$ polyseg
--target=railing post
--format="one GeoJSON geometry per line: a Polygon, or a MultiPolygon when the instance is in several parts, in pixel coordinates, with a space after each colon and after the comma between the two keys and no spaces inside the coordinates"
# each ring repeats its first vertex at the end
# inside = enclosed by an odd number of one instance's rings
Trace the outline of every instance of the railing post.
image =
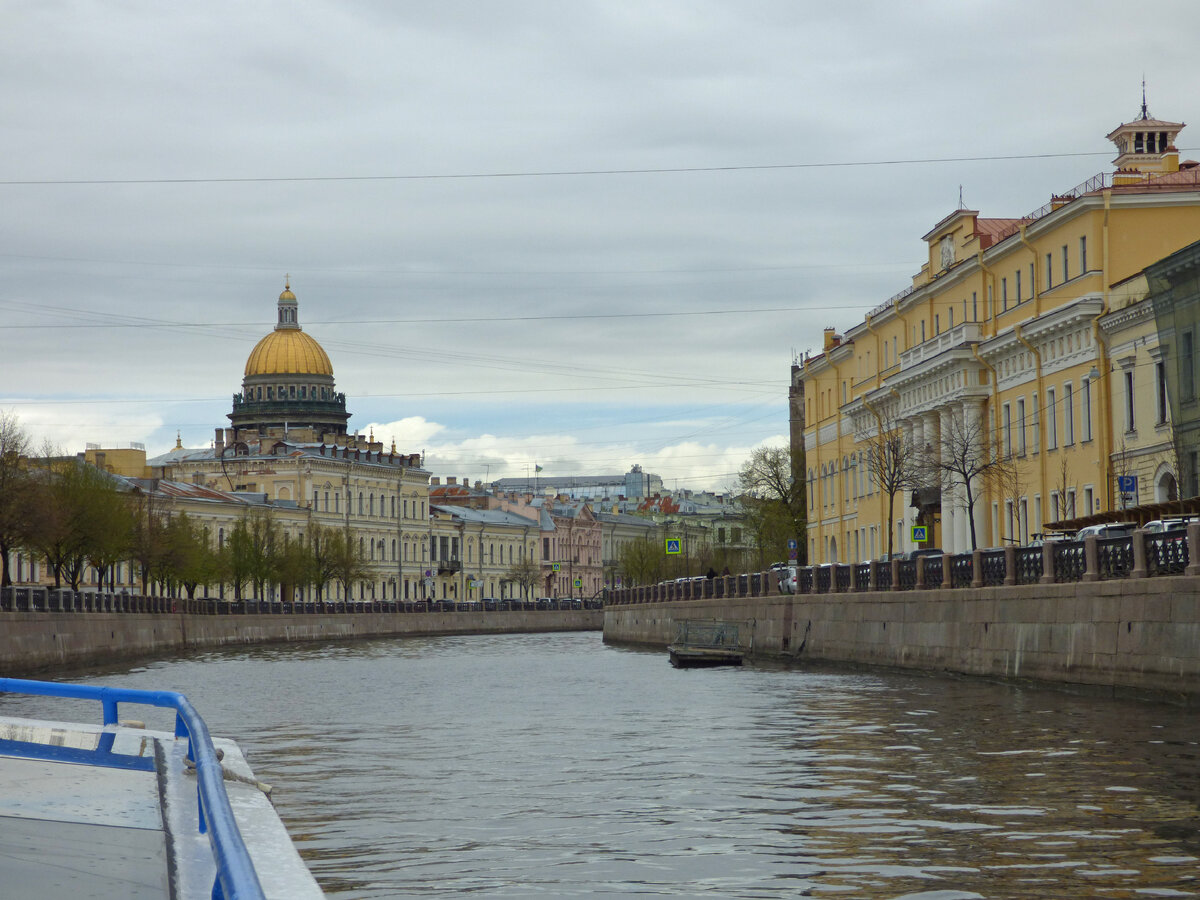
{"type": "Polygon", "coordinates": [[[1141,529],[1137,529],[1132,533],[1133,567],[1129,577],[1136,578],[1145,578],[1148,574],[1145,540],[1145,532],[1141,529]]]}
{"type": "Polygon", "coordinates": [[[1186,527],[1189,562],[1184,574],[1196,576],[1200,574],[1200,520],[1189,520],[1186,527]]]}
{"type": "Polygon", "coordinates": [[[1048,540],[1043,543],[1042,550],[1042,574],[1039,580],[1039,584],[1053,584],[1055,580],[1054,573],[1054,551],[1056,542],[1048,540]]]}
{"type": "Polygon", "coordinates": [[[945,589],[953,588],[953,554],[943,553],[941,558],[943,569],[943,579],[941,587],[945,589]]]}
{"type": "Polygon", "coordinates": [[[900,560],[896,558],[892,558],[889,562],[890,570],[890,589],[894,591],[899,590],[899,566],[900,560]]]}
{"type": "Polygon", "coordinates": [[[926,561],[931,557],[925,556],[918,556],[915,561],[915,583],[914,590],[920,590],[924,589],[925,583],[925,569],[926,561]]]}
{"type": "Polygon", "coordinates": [[[1098,545],[1098,537],[1094,534],[1088,534],[1084,541],[1085,571],[1082,577],[1083,582],[1093,582],[1099,580],[1098,545]]]}
{"type": "Polygon", "coordinates": [[[877,560],[873,559],[869,561],[868,591],[878,591],[879,566],[877,560]]]}
{"type": "Polygon", "coordinates": [[[1017,584],[1016,575],[1016,547],[1010,543],[1004,546],[1005,558],[1005,578],[1003,582],[1005,586],[1011,586],[1017,584]]]}
{"type": "Polygon", "coordinates": [[[972,551],[972,573],[971,588],[979,588],[983,586],[982,559],[982,551],[977,548],[972,551]]]}

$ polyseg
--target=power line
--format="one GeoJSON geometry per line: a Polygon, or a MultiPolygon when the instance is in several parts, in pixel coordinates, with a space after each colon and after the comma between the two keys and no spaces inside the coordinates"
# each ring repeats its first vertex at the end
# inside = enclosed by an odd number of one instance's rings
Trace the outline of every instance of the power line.
{"type": "MultiPolygon", "coordinates": [[[[869,309],[879,304],[840,304],[828,306],[771,307],[750,309],[738,308],[657,312],[543,314],[519,316],[471,316],[472,323],[530,322],[535,321],[630,319],[645,318],[678,318],[735,315],[749,315],[827,311],[840,311],[850,309],[869,309]]],[[[158,322],[117,322],[5,324],[7,330],[75,329],[118,328],[185,328],[246,327],[246,322],[184,322],[163,320],[158,322]]],[[[445,324],[446,316],[440,317],[305,321],[306,327],[342,325],[355,326],[405,324],[445,324]]]]}
{"type": "MultiPolygon", "coordinates": [[[[36,179],[0,180],[0,186],[100,186],[291,183],[412,181],[465,180],[674,174],[852,168],[972,162],[988,162],[1109,156],[1111,151],[911,158],[848,161],[827,161],[804,163],[752,164],[713,166],[628,168],[624,169],[543,170],[499,172],[298,176],[204,177],[181,178],[87,179],[36,179]]],[[[1192,152],[1190,147],[1180,152],[1192,152]]]]}

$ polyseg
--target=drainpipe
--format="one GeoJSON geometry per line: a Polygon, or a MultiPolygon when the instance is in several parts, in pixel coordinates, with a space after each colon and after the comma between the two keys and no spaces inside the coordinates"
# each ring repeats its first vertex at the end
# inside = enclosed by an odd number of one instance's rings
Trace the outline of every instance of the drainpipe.
{"type": "Polygon", "coordinates": [[[1040,316],[1042,312],[1041,305],[1041,294],[1038,290],[1036,276],[1038,264],[1038,252],[1026,238],[1026,232],[1027,224],[1023,222],[1019,227],[1019,235],[1021,243],[1030,250],[1034,263],[1032,271],[1034,276],[1031,286],[1032,294],[1032,298],[1035,304],[1034,318],[1040,316]]]}
{"type": "MultiPolygon", "coordinates": [[[[998,392],[998,379],[996,369],[979,354],[979,342],[971,344],[972,353],[976,361],[989,371],[992,390],[992,395],[990,404],[993,417],[993,434],[1000,434],[998,392]]],[[[1000,535],[994,534],[992,538],[994,542],[998,540],[1000,535]]]]}
{"type": "Polygon", "coordinates": [[[977,253],[977,262],[983,277],[981,285],[983,289],[983,302],[985,306],[985,311],[990,314],[985,316],[985,321],[992,322],[992,331],[990,336],[994,336],[996,332],[995,324],[996,314],[996,309],[994,301],[994,277],[984,261],[984,251],[980,249],[977,253]]]}
{"type": "Polygon", "coordinates": [[[1106,287],[1102,309],[1092,321],[1092,331],[1097,350],[1097,369],[1101,377],[1094,380],[1099,389],[1097,399],[1098,408],[1105,410],[1108,423],[1108,428],[1101,427],[1097,442],[1098,456],[1098,467],[1104,478],[1106,506],[1107,510],[1115,509],[1112,479],[1109,476],[1111,450],[1112,430],[1115,423],[1111,402],[1112,389],[1111,384],[1110,353],[1106,337],[1100,325],[1100,319],[1109,312],[1108,305],[1108,293],[1106,287]]]}
{"type": "MultiPolygon", "coordinates": [[[[1042,361],[1040,352],[1024,338],[1022,325],[1019,323],[1014,325],[1014,334],[1018,340],[1035,358],[1037,384],[1040,402],[1045,400],[1045,391],[1043,386],[1042,361]]],[[[1043,491],[1047,488],[1046,471],[1046,454],[1043,447],[1038,446],[1040,485],[1043,491]]],[[[1043,428],[1039,411],[1039,432],[1038,437],[1039,445],[1042,443],[1043,428]]],[[[1061,499],[1065,509],[1066,497],[1061,499]]],[[[1042,523],[1038,523],[1040,528],[1042,523]]]]}

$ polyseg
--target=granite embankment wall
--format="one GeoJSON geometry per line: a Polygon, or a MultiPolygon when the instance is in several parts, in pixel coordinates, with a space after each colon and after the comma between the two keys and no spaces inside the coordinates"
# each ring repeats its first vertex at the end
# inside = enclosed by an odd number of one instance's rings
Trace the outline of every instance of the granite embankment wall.
{"type": "Polygon", "coordinates": [[[945,590],[786,595],[690,600],[607,606],[604,612],[604,640],[665,646],[673,639],[676,621],[712,619],[744,623],[752,641],[750,657],[847,663],[1103,686],[1200,702],[1200,576],[945,590]]]}
{"type": "Polygon", "coordinates": [[[515,633],[596,630],[602,628],[602,610],[532,610],[522,611],[315,614],[297,615],[213,615],[186,613],[24,612],[0,612],[0,676],[21,677],[56,667],[85,665],[236,644],[333,640],[391,636],[515,633]]]}

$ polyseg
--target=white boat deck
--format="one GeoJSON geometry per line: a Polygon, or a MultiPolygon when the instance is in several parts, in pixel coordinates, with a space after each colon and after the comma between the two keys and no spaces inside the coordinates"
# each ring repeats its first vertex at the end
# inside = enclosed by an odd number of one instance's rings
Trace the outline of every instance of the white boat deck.
{"type": "MultiPolygon", "coordinates": [[[[19,741],[84,751],[98,751],[104,734],[112,734],[112,752],[123,757],[142,757],[152,767],[148,770],[103,767],[71,761],[23,758],[9,753],[0,742],[0,896],[44,900],[131,898],[210,897],[216,870],[206,836],[199,834],[196,780],[186,765],[186,742],[168,733],[118,726],[70,725],[0,717],[0,741],[19,741]]],[[[213,740],[223,754],[227,793],[267,897],[306,898],[323,896],[234,742],[213,740]]]]}

